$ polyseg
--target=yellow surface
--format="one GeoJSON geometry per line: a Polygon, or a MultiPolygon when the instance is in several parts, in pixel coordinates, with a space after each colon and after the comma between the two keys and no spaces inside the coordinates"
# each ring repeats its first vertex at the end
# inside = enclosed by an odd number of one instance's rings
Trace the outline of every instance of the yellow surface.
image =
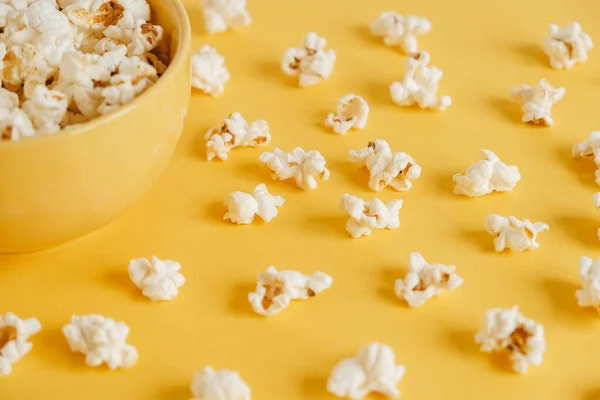
{"type": "Polygon", "coordinates": [[[600,316],[578,308],[574,294],[579,283],[576,264],[581,255],[600,256],[597,232],[600,222],[591,199],[596,190],[593,161],[571,159],[570,147],[598,126],[600,50],[592,50],[590,61],[569,71],[552,71],[539,46],[550,24],[579,20],[592,37],[600,42],[600,3],[594,0],[518,1],[422,1],[418,2],[322,0],[289,1],[251,0],[253,26],[211,38],[204,34],[197,0],[186,3],[194,29],[193,48],[209,42],[225,55],[232,78],[218,100],[194,92],[178,154],[152,193],[108,227],[64,247],[38,254],[0,257],[0,302],[2,310],[39,318],[45,329],[33,338],[34,350],[15,366],[13,374],[0,380],[0,399],[61,399],[164,400],[189,399],[188,385],[194,372],[206,365],[237,370],[251,386],[254,400],[331,400],[325,390],[326,378],[334,364],[373,340],[390,344],[408,371],[400,385],[404,399],[504,399],[588,400],[600,398],[600,316]],[[377,138],[387,139],[395,150],[410,153],[423,168],[423,174],[408,193],[380,192],[381,199],[403,198],[402,226],[394,231],[375,231],[370,237],[353,240],[344,231],[345,218],[337,208],[339,197],[346,192],[370,198],[366,174],[347,162],[347,152],[377,138]],[[272,181],[256,161],[263,148],[232,151],[230,161],[206,163],[200,138],[204,132],[234,110],[251,120],[263,118],[271,124],[274,146],[290,150],[296,145],[323,152],[333,176],[313,192],[305,193],[290,184],[272,181]],[[452,95],[454,105],[439,113],[397,107],[390,102],[388,85],[403,76],[405,56],[369,36],[367,24],[386,8],[426,16],[432,21],[433,30],[419,41],[445,73],[439,93],[452,95]],[[542,366],[522,376],[512,373],[499,359],[479,352],[472,339],[487,308],[519,305],[524,314],[544,324],[548,349],[542,366]],[[130,340],[139,350],[140,360],[132,370],[113,372],[85,367],[82,356],[71,354],[59,330],[72,314],[99,313],[126,321],[131,328],[130,340]],[[292,304],[285,312],[267,320],[253,314],[245,298],[255,283],[255,274],[272,264],[280,268],[328,271],[334,278],[333,288],[313,299],[292,304]],[[406,272],[409,251],[420,251],[429,261],[455,264],[466,284],[415,309],[409,309],[393,295],[394,280],[406,272]],[[287,47],[298,45],[310,28],[325,36],[339,56],[332,78],[314,88],[298,89],[279,71],[279,58],[287,47]],[[478,160],[480,147],[494,150],[504,161],[518,166],[523,177],[514,192],[475,199],[460,198],[452,194],[452,175],[478,160]],[[140,296],[126,276],[129,258],[156,255],[181,261],[187,281],[177,299],[157,305],[140,296]],[[541,249],[523,254],[496,254],[482,224],[489,213],[509,214],[549,223],[551,230],[540,235],[541,249]],[[222,221],[222,200],[230,191],[251,189],[260,182],[287,200],[278,217],[267,225],[233,226],[222,221]],[[555,127],[543,128],[521,124],[519,106],[508,102],[511,85],[534,84],[541,77],[566,88],[566,97],[554,107],[555,127]],[[373,109],[367,128],[341,137],[328,132],[321,123],[339,97],[351,91],[364,96],[373,109]]]}

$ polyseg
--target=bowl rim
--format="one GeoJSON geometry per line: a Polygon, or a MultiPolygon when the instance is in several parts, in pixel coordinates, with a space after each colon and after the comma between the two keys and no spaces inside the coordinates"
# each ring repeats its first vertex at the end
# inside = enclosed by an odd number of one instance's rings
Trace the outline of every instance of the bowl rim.
{"type": "Polygon", "coordinates": [[[177,49],[168,67],[163,75],[147,90],[126,104],[104,115],[96,117],[91,120],[62,129],[58,132],[51,134],[37,135],[18,140],[0,140],[0,149],[10,147],[34,145],[53,140],[60,140],[66,137],[82,135],[104,124],[114,120],[136,108],[139,102],[143,101],[146,97],[154,91],[156,86],[161,87],[166,85],[169,79],[176,71],[181,64],[186,62],[188,53],[191,46],[191,26],[187,12],[181,0],[157,0],[159,1],[172,4],[176,20],[180,25],[178,33],[177,49]]]}

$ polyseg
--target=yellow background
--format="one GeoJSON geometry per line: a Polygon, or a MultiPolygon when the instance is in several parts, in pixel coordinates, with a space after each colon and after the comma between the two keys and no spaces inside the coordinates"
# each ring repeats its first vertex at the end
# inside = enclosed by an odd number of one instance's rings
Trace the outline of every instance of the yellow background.
{"type": "Polygon", "coordinates": [[[600,257],[600,245],[596,233],[600,220],[591,198],[596,190],[593,161],[571,159],[570,147],[598,127],[600,96],[600,49],[592,50],[590,61],[567,71],[553,71],[539,45],[552,21],[563,25],[575,19],[600,44],[600,4],[596,0],[476,1],[311,0],[295,1],[249,0],[253,24],[247,28],[211,37],[204,33],[199,1],[186,2],[193,27],[195,49],[208,42],[224,55],[232,77],[223,95],[215,99],[194,91],[178,153],[163,177],[149,195],[108,227],[60,248],[36,254],[0,257],[0,312],[12,311],[23,317],[36,316],[44,330],[33,338],[34,347],[8,377],[0,378],[0,399],[54,399],[171,400],[191,398],[188,387],[194,372],[206,365],[239,371],[257,400],[326,400],[326,379],[333,365],[373,340],[390,344],[408,371],[400,386],[405,399],[503,399],[589,400],[600,398],[600,315],[578,308],[574,294],[579,284],[577,265],[580,256],[600,257]],[[234,149],[228,162],[206,162],[201,138],[206,130],[236,110],[249,120],[267,119],[274,137],[269,147],[317,149],[325,155],[332,177],[308,194],[291,184],[272,181],[256,159],[264,149],[234,149]],[[418,41],[432,56],[432,64],[445,71],[438,93],[452,95],[453,106],[440,113],[397,107],[389,100],[388,85],[404,76],[405,56],[369,35],[368,24],[386,9],[430,18],[434,29],[418,41]],[[487,308],[515,306],[546,327],[547,351],[543,364],[522,377],[512,372],[502,360],[479,352],[473,340],[487,308]],[[141,358],[134,369],[114,372],[85,367],[82,355],[71,354],[60,330],[72,314],[100,313],[126,322],[131,328],[129,342],[137,347],[141,358]],[[334,276],[333,288],[309,301],[294,303],[283,313],[267,320],[253,314],[245,296],[255,286],[255,275],[270,265],[309,272],[320,269],[334,276]],[[347,152],[379,137],[387,140],[394,150],[408,152],[423,168],[422,176],[408,193],[368,191],[368,174],[347,162],[347,152]],[[410,251],[420,251],[428,261],[455,264],[465,281],[464,286],[411,310],[393,294],[394,281],[405,274],[410,251]],[[523,178],[513,192],[470,199],[454,196],[452,176],[480,158],[478,148],[493,149],[505,162],[518,166],[523,178]],[[338,57],[332,78],[315,87],[300,89],[280,71],[279,59],[286,48],[300,45],[305,32],[313,29],[326,38],[338,57]],[[346,192],[366,198],[405,199],[399,230],[374,232],[370,237],[353,240],[344,231],[345,217],[338,209],[338,198],[346,192]],[[156,304],[141,296],[126,276],[129,259],[153,255],[180,261],[187,281],[174,301],[156,304]],[[278,217],[266,225],[234,226],[222,221],[222,200],[233,190],[249,191],[259,182],[287,200],[278,217]],[[551,231],[540,235],[541,249],[523,254],[496,254],[483,225],[490,212],[547,222],[551,231]],[[564,99],[553,108],[555,127],[545,128],[522,124],[520,107],[508,99],[512,85],[534,84],[542,77],[567,90],[564,99]],[[339,137],[322,126],[326,114],[335,109],[337,99],[348,92],[362,95],[372,107],[367,129],[339,137]]]}

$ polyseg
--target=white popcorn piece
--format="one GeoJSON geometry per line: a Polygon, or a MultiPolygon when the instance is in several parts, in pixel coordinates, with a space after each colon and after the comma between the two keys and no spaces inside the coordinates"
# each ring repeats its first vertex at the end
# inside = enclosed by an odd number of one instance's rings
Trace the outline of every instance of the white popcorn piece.
{"type": "Polygon", "coordinates": [[[325,122],[325,126],[332,127],[334,132],[340,134],[346,134],[351,128],[362,129],[366,126],[369,113],[369,107],[366,101],[360,96],[352,94],[348,94],[339,100],[337,108],[337,114],[329,113],[325,122]]]}
{"type": "Polygon", "coordinates": [[[41,330],[41,324],[36,318],[30,318],[25,320],[21,319],[11,312],[7,312],[5,315],[0,314],[0,377],[8,375],[12,372],[12,366],[30,352],[33,345],[28,341],[30,337],[37,333],[41,330]]]}
{"type": "Polygon", "coordinates": [[[19,98],[17,94],[3,88],[0,88],[0,139],[5,140],[18,140],[24,137],[35,136],[35,130],[29,117],[24,111],[19,108],[19,98]]]}
{"type": "Polygon", "coordinates": [[[239,113],[235,112],[224,119],[223,124],[219,127],[214,127],[208,130],[205,136],[207,152],[207,159],[210,161],[216,157],[223,161],[229,158],[228,154],[231,149],[238,147],[258,147],[267,145],[271,139],[270,130],[268,124],[263,120],[259,120],[255,121],[249,125],[243,117],[239,113]]]}
{"type": "Polygon", "coordinates": [[[389,186],[398,191],[408,191],[412,186],[412,181],[418,179],[421,173],[422,168],[414,161],[410,155],[402,152],[393,152],[387,142],[379,139],[369,143],[365,148],[358,150],[350,150],[349,155],[350,161],[368,169],[370,174],[369,187],[371,190],[380,191],[389,186]]]}
{"type": "Polygon", "coordinates": [[[588,58],[588,53],[593,47],[593,42],[589,35],[583,31],[580,24],[574,21],[562,28],[555,24],[550,24],[550,32],[548,37],[543,40],[542,47],[545,53],[549,56],[551,66],[556,69],[571,68],[579,63],[585,62],[588,58]]]}
{"type": "MultiPolygon", "coordinates": [[[[595,193],[593,197],[593,200],[595,205],[598,212],[600,212],[600,193],[595,193]]],[[[598,231],[598,236],[600,240],[600,228],[598,231]]],[[[597,175],[599,175],[600,173],[600,169],[598,172],[597,170],[597,175]]],[[[598,184],[598,181],[597,182],[598,184]]]]}
{"type": "Polygon", "coordinates": [[[225,58],[217,52],[216,49],[209,45],[204,45],[201,49],[193,54],[191,59],[192,67],[192,86],[201,90],[205,93],[215,97],[224,92],[224,85],[230,80],[230,75],[228,70],[225,65],[225,58]]]}
{"type": "Polygon", "coordinates": [[[546,80],[542,78],[535,87],[531,87],[525,84],[520,88],[512,87],[511,96],[516,102],[522,106],[523,113],[522,122],[550,126],[552,126],[554,121],[551,115],[551,109],[553,105],[562,99],[565,93],[565,88],[553,88],[546,80]]]}
{"type": "Polygon", "coordinates": [[[281,60],[281,66],[284,73],[290,76],[299,76],[299,87],[307,87],[312,86],[328,78],[332,74],[336,58],[335,50],[330,49],[325,51],[326,41],[324,38],[320,37],[314,32],[309,32],[304,39],[304,44],[303,48],[289,48],[284,54],[281,60]]]}
{"type": "Polygon", "coordinates": [[[475,342],[480,345],[480,350],[487,353],[498,352],[508,352],[514,370],[521,373],[527,372],[529,365],[539,366],[542,362],[546,346],[543,326],[536,322],[523,316],[517,306],[507,309],[495,308],[487,311],[483,323],[482,331],[475,336],[475,342]]]}
{"type": "Polygon", "coordinates": [[[192,400],[251,400],[251,391],[247,384],[242,380],[237,372],[226,370],[221,370],[215,371],[212,367],[208,366],[196,373],[191,384],[191,390],[194,396],[192,400]]]}
{"type": "Polygon", "coordinates": [[[410,270],[404,278],[396,280],[395,287],[395,291],[397,296],[404,299],[411,307],[418,307],[433,297],[441,294],[445,291],[455,289],[462,285],[463,279],[455,273],[456,267],[453,265],[433,264],[427,263],[421,254],[417,252],[411,252],[409,258],[409,264],[410,270]]]}
{"type": "Polygon", "coordinates": [[[597,167],[596,174],[595,172],[596,180],[596,184],[600,186],[600,131],[594,131],[590,133],[588,140],[575,144],[572,149],[573,157],[578,158],[582,158],[590,156],[594,156],[594,160],[597,167]]]}
{"type": "Polygon", "coordinates": [[[248,25],[252,22],[250,15],[246,8],[246,0],[202,0],[204,16],[204,24],[206,31],[210,34],[225,32],[230,28],[235,28],[248,25]]]}
{"type": "Polygon", "coordinates": [[[329,288],[333,282],[332,277],[322,272],[315,272],[310,275],[305,275],[296,271],[278,271],[275,267],[271,266],[264,272],[258,274],[257,279],[258,282],[255,291],[249,294],[248,297],[254,311],[258,314],[265,316],[272,316],[284,310],[289,305],[291,300],[305,300],[318,294],[329,288]]]}
{"type": "Polygon", "coordinates": [[[170,300],[178,295],[178,290],[185,282],[185,278],[179,271],[181,267],[180,263],[169,260],[162,260],[155,256],[150,259],[142,258],[134,259],[130,261],[128,268],[130,278],[137,287],[142,290],[142,294],[153,301],[163,301],[170,300]]]}
{"type": "Polygon", "coordinates": [[[323,182],[328,180],[330,176],[330,172],[326,167],[326,162],[321,153],[315,150],[305,152],[301,147],[296,147],[290,154],[276,148],[271,152],[262,153],[259,158],[260,162],[271,170],[271,177],[276,180],[281,180],[294,179],[297,185],[305,191],[316,189],[319,182],[323,182]]]}
{"type": "Polygon", "coordinates": [[[30,99],[26,100],[23,104],[22,109],[29,117],[32,122],[37,134],[46,134],[58,132],[61,129],[60,124],[66,114],[68,103],[65,95],[61,92],[57,90],[50,90],[44,85],[37,85],[34,90],[30,99]]]}
{"type": "Polygon", "coordinates": [[[582,284],[582,289],[577,290],[575,294],[578,301],[578,305],[581,307],[591,307],[596,309],[596,311],[600,312],[600,259],[594,260],[585,256],[579,260],[579,272],[582,284]]]}
{"type": "Polygon", "coordinates": [[[484,159],[468,167],[465,174],[455,174],[453,178],[455,185],[454,190],[455,194],[471,197],[479,197],[494,192],[507,192],[512,190],[521,179],[517,166],[509,166],[504,163],[490,150],[480,149],[484,159]]]}
{"type": "Polygon", "coordinates": [[[396,386],[403,378],[406,370],[403,365],[396,365],[396,358],[392,348],[387,345],[379,343],[371,343],[360,350],[356,356],[344,359],[333,368],[327,383],[327,390],[337,397],[358,400],[363,399],[371,393],[375,393],[392,398],[399,398],[401,393],[396,386]]]}
{"type": "Polygon", "coordinates": [[[119,368],[130,368],[138,361],[138,354],[135,347],[126,343],[126,340],[129,333],[129,327],[123,322],[117,322],[110,318],[99,315],[73,316],[71,317],[71,323],[63,327],[63,333],[72,351],[85,354],[86,358],[86,365],[93,367],[97,367],[104,363],[112,370],[119,368]]]}
{"type": "Polygon", "coordinates": [[[284,202],[283,198],[279,196],[271,195],[263,183],[257,186],[252,194],[241,192],[234,192],[229,195],[224,202],[228,210],[223,218],[237,224],[249,224],[253,222],[256,214],[266,223],[270,222],[278,213],[278,207],[282,206],[284,202]]]}
{"type": "Polygon", "coordinates": [[[494,214],[491,214],[486,220],[485,228],[488,233],[494,237],[494,241],[495,251],[500,252],[508,249],[514,252],[521,252],[525,250],[532,250],[536,249],[540,246],[536,240],[539,233],[549,230],[549,226],[542,222],[533,223],[527,219],[521,221],[512,216],[506,217],[494,214]]]}
{"type": "Polygon", "coordinates": [[[386,46],[400,46],[407,55],[418,51],[417,37],[430,31],[432,27],[430,21],[425,18],[410,15],[405,17],[397,12],[383,12],[376,20],[371,23],[370,28],[373,35],[377,37],[382,37],[386,46]]]}
{"type": "Polygon", "coordinates": [[[393,102],[401,106],[412,106],[416,104],[423,109],[432,109],[443,110],[451,105],[451,98],[448,96],[437,96],[438,85],[443,75],[442,71],[435,67],[427,67],[431,55],[425,51],[420,52],[411,54],[407,61],[406,73],[402,82],[395,82],[390,85],[390,92],[393,102]]]}
{"type": "Polygon", "coordinates": [[[340,208],[349,215],[346,227],[347,232],[354,238],[370,235],[373,229],[397,229],[400,225],[399,212],[402,207],[403,201],[398,199],[392,200],[386,204],[376,198],[366,202],[362,199],[345,193],[340,200],[340,208]]]}

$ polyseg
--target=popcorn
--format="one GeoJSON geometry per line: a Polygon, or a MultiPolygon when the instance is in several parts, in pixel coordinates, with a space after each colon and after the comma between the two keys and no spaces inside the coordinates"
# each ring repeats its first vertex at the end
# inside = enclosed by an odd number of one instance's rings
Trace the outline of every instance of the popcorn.
{"type": "Polygon", "coordinates": [[[504,192],[511,191],[521,178],[520,174],[516,166],[508,166],[499,159],[494,153],[489,150],[482,149],[481,152],[484,158],[468,168],[465,174],[455,174],[453,179],[456,184],[454,190],[455,194],[471,197],[478,197],[494,192],[504,192]]]}
{"type": "Polygon", "coordinates": [[[397,296],[404,299],[408,303],[410,307],[418,307],[433,297],[441,294],[446,290],[450,290],[455,289],[462,285],[463,279],[455,273],[455,265],[431,264],[427,263],[421,254],[417,252],[411,252],[409,260],[410,272],[402,279],[397,279],[395,285],[395,291],[397,296]]]}
{"type": "Polygon", "coordinates": [[[596,184],[600,185],[600,131],[594,131],[590,133],[588,140],[580,143],[575,144],[572,151],[573,157],[577,158],[581,158],[593,155],[594,156],[594,160],[598,169],[595,174],[596,176],[596,184]]]}
{"type": "Polygon", "coordinates": [[[403,365],[396,365],[395,355],[390,346],[378,343],[371,343],[360,350],[356,356],[344,359],[335,366],[330,375],[327,385],[327,390],[334,395],[341,398],[348,398],[354,400],[360,400],[374,392],[392,398],[399,398],[401,394],[396,385],[404,377],[406,369],[403,365]]]}
{"type": "Polygon", "coordinates": [[[394,46],[399,45],[406,54],[410,54],[418,51],[417,36],[423,35],[431,30],[431,23],[427,19],[414,16],[407,16],[405,17],[398,13],[394,12],[382,12],[377,20],[373,21],[370,27],[372,34],[378,37],[382,37],[386,46],[394,46]]]}
{"type": "Polygon", "coordinates": [[[33,318],[23,320],[10,312],[3,315],[0,314],[0,377],[8,375],[12,372],[12,365],[28,354],[32,347],[32,343],[27,340],[32,336],[41,330],[41,324],[37,319],[33,318]]]}
{"type": "Polygon", "coordinates": [[[32,123],[27,114],[18,107],[19,101],[18,95],[1,87],[0,90],[0,138],[4,140],[20,140],[22,137],[35,136],[35,130],[32,123]]]}
{"type": "Polygon", "coordinates": [[[205,93],[215,97],[224,91],[224,84],[229,81],[230,76],[229,72],[225,65],[225,61],[223,56],[217,53],[216,49],[208,45],[204,45],[201,49],[192,55],[192,86],[201,90],[205,93]]]}
{"type": "Polygon", "coordinates": [[[223,218],[237,224],[249,224],[253,222],[255,215],[261,217],[265,223],[270,222],[278,213],[278,209],[284,202],[283,197],[271,195],[263,183],[257,186],[252,194],[241,192],[233,192],[227,197],[224,203],[227,207],[228,211],[223,218]]]}
{"type": "Polygon", "coordinates": [[[501,351],[509,353],[510,359],[513,363],[513,369],[518,372],[523,373],[527,372],[529,364],[539,366],[543,360],[543,356],[546,349],[544,330],[542,325],[520,314],[517,306],[508,309],[494,308],[487,312],[484,319],[482,331],[475,336],[475,342],[481,346],[481,351],[488,353],[501,351]]]}
{"type": "Polygon", "coordinates": [[[550,33],[548,37],[544,39],[542,46],[543,50],[550,58],[551,66],[556,69],[571,68],[577,64],[585,61],[589,58],[587,52],[593,48],[593,44],[592,40],[588,34],[583,32],[579,22],[572,22],[562,29],[556,24],[550,24],[550,33]]]}
{"type": "Polygon", "coordinates": [[[61,129],[60,124],[64,117],[67,110],[67,100],[65,94],[57,90],[50,90],[44,85],[37,85],[30,99],[26,100],[23,104],[22,109],[28,116],[32,122],[37,134],[48,134],[57,132],[61,129]]]}
{"type": "Polygon", "coordinates": [[[579,307],[593,307],[600,313],[600,259],[596,260],[583,256],[579,262],[579,271],[582,283],[582,289],[577,290],[575,294],[578,300],[579,307]]]}
{"type": "Polygon", "coordinates": [[[346,225],[346,230],[354,239],[366,235],[370,235],[373,229],[395,229],[400,226],[399,211],[402,207],[403,201],[396,199],[391,201],[386,204],[376,198],[366,202],[362,199],[348,194],[342,196],[340,203],[340,208],[347,213],[350,217],[346,225]]]}
{"type": "Polygon", "coordinates": [[[67,340],[72,351],[82,353],[86,355],[86,365],[96,367],[104,363],[112,370],[119,368],[130,368],[137,362],[138,356],[136,348],[126,343],[126,340],[129,333],[129,327],[123,322],[117,322],[110,318],[99,315],[88,315],[84,316],[72,316],[71,323],[63,327],[63,333],[67,340]]]}
{"type": "Polygon", "coordinates": [[[411,54],[407,61],[407,66],[405,76],[403,82],[395,82],[391,84],[390,89],[392,100],[397,104],[401,106],[412,106],[416,104],[421,108],[443,110],[451,105],[451,98],[448,96],[437,97],[438,84],[443,75],[442,71],[435,67],[426,67],[431,57],[425,50],[417,53],[411,54]]]}
{"type": "Polygon", "coordinates": [[[277,271],[276,267],[271,266],[264,272],[258,274],[257,278],[258,282],[255,291],[249,294],[248,298],[254,311],[258,314],[265,316],[271,316],[277,314],[287,308],[291,300],[304,300],[314,296],[322,292],[331,286],[333,281],[330,276],[322,272],[315,272],[309,276],[296,271],[277,271]]]}
{"type": "Polygon", "coordinates": [[[325,51],[326,41],[324,38],[320,37],[314,32],[309,32],[304,39],[304,48],[289,48],[284,54],[281,60],[281,66],[283,71],[286,75],[299,77],[299,87],[305,87],[312,86],[329,77],[333,70],[336,59],[335,51],[331,49],[325,51]]]}
{"type": "Polygon", "coordinates": [[[351,150],[349,154],[349,158],[351,162],[356,163],[361,167],[365,167],[369,170],[370,174],[369,186],[371,190],[380,191],[389,186],[398,191],[408,191],[412,186],[412,180],[418,179],[421,172],[421,168],[408,154],[401,152],[394,153],[387,142],[383,140],[376,140],[373,142],[369,142],[368,146],[359,150],[351,150]]]}
{"type": "Polygon", "coordinates": [[[521,221],[512,216],[505,217],[493,214],[486,219],[486,231],[494,237],[495,251],[500,252],[509,249],[513,252],[521,252],[525,250],[532,250],[537,249],[540,245],[536,241],[538,233],[549,230],[549,226],[542,222],[533,223],[527,219],[521,221]]]}
{"type": "Polygon", "coordinates": [[[314,150],[306,152],[301,147],[296,147],[291,153],[287,153],[276,147],[273,152],[265,152],[260,155],[260,162],[271,170],[271,177],[276,180],[285,180],[293,178],[298,186],[306,191],[316,189],[318,182],[328,181],[330,174],[329,170],[325,167],[326,163],[325,159],[318,151],[314,150]]]}
{"type": "Polygon", "coordinates": [[[207,154],[207,158],[209,161],[216,157],[223,161],[228,159],[228,153],[232,148],[239,147],[258,147],[267,145],[271,139],[269,127],[265,120],[258,120],[249,125],[239,113],[235,112],[224,119],[223,124],[219,127],[214,127],[207,131],[205,135],[207,154]]]}
{"type": "Polygon", "coordinates": [[[225,370],[214,371],[212,367],[208,366],[201,371],[195,374],[191,385],[191,390],[194,396],[193,400],[250,400],[251,396],[250,389],[246,383],[240,378],[238,373],[233,371],[225,370]]]}
{"type": "Polygon", "coordinates": [[[561,100],[565,93],[565,89],[561,87],[556,89],[551,86],[543,77],[535,87],[531,87],[525,84],[520,88],[513,87],[511,93],[512,98],[521,105],[524,113],[521,121],[536,124],[542,124],[548,126],[552,126],[554,121],[551,115],[551,106],[561,100]]]}
{"type": "MultiPolygon", "coordinates": [[[[595,195],[594,193],[593,199],[596,207],[599,212],[600,212],[600,193],[596,193],[595,195]]],[[[598,231],[598,236],[600,240],[600,228],[598,231]]],[[[597,176],[600,172],[597,171],[597,176]]]]}
{"type": "Polygon", "coordinates": [[[181,267],[180,263],[168,260],[164,261],[153,255],[150,262],[147,258],[134,259],[130,261],[128,269],[130,278],[137,287],[142,290],[142,294],[153,301],[159,301],[170,300],[178,295],[178,290],[185,282],[184,276],[178,272],[181,267]]]}
{"type": "Polygon", "coordinates": [[[347,133],[351,128],[362,129],[366,126],[369,110],[369,106],[363,98],[356,95],[350,94],[341,98],[338,103],[337,111],[337,115],[330,113],[325,122],[325,126],[333,128],[334,132],[341,134],[347,133]]]}
{"type": "Polygon", "coordinates": [[[246,8],[246,0],[203,0],[202,4],[204,11],[204,23],[206,31],[210,34],[225,32],[230,28],[235,28],[248,25],[252,22],[251,18],[246,8]]]}

